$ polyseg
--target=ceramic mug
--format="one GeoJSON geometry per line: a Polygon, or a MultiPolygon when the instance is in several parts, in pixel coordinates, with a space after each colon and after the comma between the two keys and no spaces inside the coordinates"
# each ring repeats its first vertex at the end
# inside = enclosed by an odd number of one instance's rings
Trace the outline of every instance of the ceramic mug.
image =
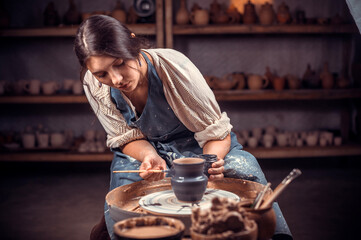
{"type": "Polygon", "coordinates": [[[59,91],[59,84],[55,81],[49,81],[42,83],[42,85],[41,86],[43,94],[47,95],[51,95],[55,93],[58,89],[59,91]]]}
{"type": "Polygon", "coordinates": [[[258,145],[258,140],[257,138],[252,136],[253,137],[249,137],[247,141],[247,145],[251,148],[256,148],[258,145]]]}
{"type": "Polygon", "coordinates": [[[278,133],[276,136],[276,138],[278,146],[282,147],[286,147],[288,144],[288,137],[286,133],[278,133]]]}
{"type": "Polygon", "coordinates": [[[263,135],[263,137],[262,142],[263,140],[263,145],[267,148],[271,148],[273,144],[274,140],[274,136],[270,134],[267,134],[263,135]]]}
{"type": "Polygon", "coordinates": [[[252,90],[259,90],[267,87],[269,83],[269,80],[265,77],[260,75],[254,74],[250,75],[249,75],[247,79],[248,88],[252,90]]]}
{"type": "Polygon", "coordinates": [[[208,171],[210,167],[211,168],[212,168],[212,164],[216,162],[217,162],[217,155],[213,154],[201,154],[196,156],[198,157],[205,160],[204,167],[204,174],[209,178],[210,175],[208,171]]]}
{"type": "Polygon", "coordinates": [[[28,81],[23,87],[25,91],[26,92],[30,93],[32,95],[38,95],[40,92],[41,84],[40,80],[36,79],[31,79],[33,80],[28,81]]]}

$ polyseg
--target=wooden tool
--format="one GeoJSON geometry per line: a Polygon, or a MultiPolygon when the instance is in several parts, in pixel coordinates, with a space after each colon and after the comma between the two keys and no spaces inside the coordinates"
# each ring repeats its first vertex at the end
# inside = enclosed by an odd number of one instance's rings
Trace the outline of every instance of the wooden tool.
{"type": "Polygon", "coordinates": [[[259,194],[256,199],[254,203],[254,209],[256,209],[257,210],[260,206],[262,202],[263,198],[265,194],[269,188],[271,184],[271,183],[268,182],[266,186],[264,188],[259,194]]]}
{"type": "Polygon", "coordinates": [[[115,170],[117,171],[113,171],[113,173],[140,173],[144,172],[159,173],[165,173],[169,171],[170,170],[115,170]]]}
{"type": "Polygon", "coordinates": [[[285,179],[276,187],[271,196],[262,203],[261,208],[265,208],[272,204],[274,200],[278,197],[291,181],[292,181],[297,177],[301,175],[303,173],[298,169],[293,169],[285,179]]]}

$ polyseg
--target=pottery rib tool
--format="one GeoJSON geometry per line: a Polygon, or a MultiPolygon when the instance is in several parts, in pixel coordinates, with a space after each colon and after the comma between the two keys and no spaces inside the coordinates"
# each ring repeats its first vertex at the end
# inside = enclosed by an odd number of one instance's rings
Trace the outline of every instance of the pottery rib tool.
{"type": "Polygon", "coordinates": [[[302,174],[302,172],[298,169],[293,169],[283,180],[275,189],[273,192],[273,194],[267,199],[265,201],[261,206],[261,208],[264,208],[270,205],[283,191],[287,186],[289,183],[302,174]]]}
{"type": "Polygon", "coordinates": [[[113,173],[140,173],[144,172],[159,173],[166,173],[170,171],[168,170],[115,170],[117,171],[113,171],[113,173]]]}

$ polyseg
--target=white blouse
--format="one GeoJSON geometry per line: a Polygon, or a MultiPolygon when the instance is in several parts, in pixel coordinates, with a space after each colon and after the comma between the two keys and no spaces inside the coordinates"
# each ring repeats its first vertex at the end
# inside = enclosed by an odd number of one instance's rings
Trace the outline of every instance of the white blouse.
{"type": "MultiPolygon", "coordinates": [[[[152,59],[157,72],[162,82],[166,99],[175,114],[184,125],[191,131],[195,133],[195,138],[201,148],[206,142],[212,140],[223,140],[230,132],[232,128],[230,120],[225,112],[221,113],[219,106],[212,91],[209,87],[199,70],[195,66],[186,56],[179,52],[172,49],[149,49],[141,51],[149,53],[152,59]]],[[[103,84],[100,88],[97,80],[90,71],[87,71],[84,78],[84,90],[88,100],[97,117],[107,133],[107,146],[111,148],[122,148],[125,144],[138,139],[146,139],[140,129],[128,126],[124,118],[111,99],[110,91],[110,87],[103,84]]],[[[122,94],[123,97],[137,116],[135,108],[126,96],[122,94]]]]}

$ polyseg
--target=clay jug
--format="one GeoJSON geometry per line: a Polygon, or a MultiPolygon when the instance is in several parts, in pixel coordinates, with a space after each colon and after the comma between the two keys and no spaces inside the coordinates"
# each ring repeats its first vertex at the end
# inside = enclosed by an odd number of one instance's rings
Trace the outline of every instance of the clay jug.
{"type": "Polygon", "coordinates": [[[209,22],[209,14],[207,10],[205,9],[198,9],[200,10],[195,10],[191,15],[191,22],[195,25],[207,25],[209,22]]]}
{"type": "Polygon", "coordinates": [[[334,85],[334,81],[333,76],[329,71],[328,62],[324,63],[323,71],[321,72],[320,77],[323,89],[332,89],[334,85]]]}
{"type": "Polygon", "coordinates": [[[73,0],[69,0],[69,7],[67,11],[64,16],[64,24],[69,25],[75,25],[80,23],[81,16],[77,9],[76,5],[75,5],[73,0]]]}
{"type": "Polygon", "coordinates": [[[189,22],[189,13],[186,7],[186,0],[181,0],[181,4],[179,9],[176,14],[176,23],[182,25],[188,24],[189,22]]]}
{"type": "Polygon", "coordinates": [[[283,77],[279,77],[277,76],[273,78],[272,84],[274,89],[278,91],[281,90],[283,90],[285,87],[285,78],[283,77]]]}
{"type": "Polygon", "coordinates": [[[291,15],[289,9],[289,7],[284,3],[286,2],[282,2],[280,6],[278,7],[277,16],[277,21],[281,24],[285,24],[290,22],[291,20],[291,15]]]}
{"type": "Polygon", "coordinates": [[[111,16],[116,19],[120,22],[122,23],[126,23],[126,19],[127,19],[126,13],[123,8],[121,2],[118,0],[115,7],[111,13],[111,16]]]}
{"type": "Polygon", "coordinates": [[[275,19],[275,12],[273,8],[273,5],[266,2],[263,6],[262,4],[259,14],[259,18],[260,24],[265,25],[270,25],[274,23],[275,19]]]}
{"type": "Polygon", "coordinates": [[[265,77],[260,75],[252,74],[253,75],[249,75],[247,80],[248,88],[252,90],[259,90],[268,86],[269,82],[269,80],[265,77]]]}
{"type": "Polygon", "coordinates": [[[244,8],[243,23],[246,24],[252,24],[256,23],[257,17],[254,4],[252,4],[250,0],[244,6],[244,8]]]}
{"type": "Polygon", "coordinates": [[[196,3],[194,3],[191,9],[191,11],[192,13],[196,11],[197,10],[203,9],[196,3]]]}
{"type": "Polygon", "coordinates": [[[204,164],[205,160],[200,158],[181,158],[173,161],[171,184],[173,190],[176,197],[179,201],[188,202],[200,202],[206,190],[208,180],[207,176],[203,172],[204,168],[204,164]]]}
{"type": "Polygon", "coordinates": [[[44,25],[47,26],[55,26],[59,25],[60,21],[60,17],[59,17],[58,13],[55,8],[54,2],[49,2],[44,12],[44,25]]]}

